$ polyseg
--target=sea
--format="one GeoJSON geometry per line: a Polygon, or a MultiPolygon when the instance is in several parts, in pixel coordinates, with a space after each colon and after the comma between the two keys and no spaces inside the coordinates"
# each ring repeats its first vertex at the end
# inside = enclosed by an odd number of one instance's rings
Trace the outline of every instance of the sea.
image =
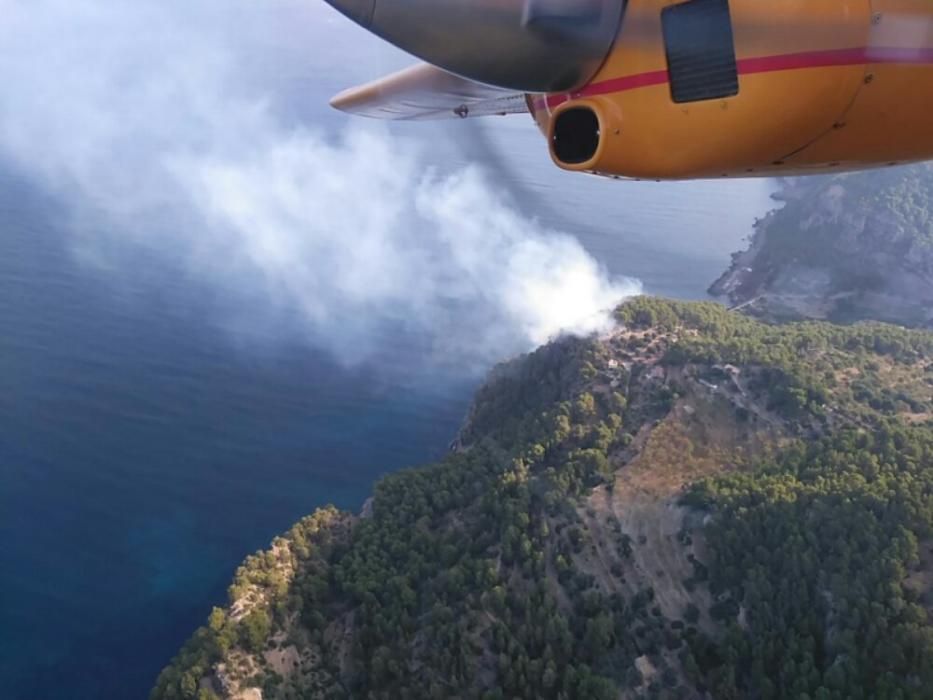
{"type": "MultiPolygon", "coordinates": [[[[224,595],[236,565],[304,515],[327,503],[358,510],[380,476],[442,457],[461,422],[483,372],[430,364],[417,351],[422,341],[414,331],[396,330],[379,344],[385,349],[365,363],[346,366],[311,338],[295,334],[243,344],[216,322],[217,291],[171,257],[126,250],[122,259],[132,274],[109,274],[78,253],[65,203],[13,167],[0,169],[0,697],[11,700],[145,698],[159,671],[224,595]]],[[[481,123],[396,127],[406,137],[445,141],[436,165],[445,169],[478,163],[524,214],[550,229],[574,235],[610,274],[639,279],[647,293],[699,300],[772,203],[773,184],[762,180],[688,183],[617,182],[563,173],[551,166],[543,142],[526,117],[481,123]]],[[[292,36],[256,58],[259,64],[288,66],[289,70],[271,71],[270,91],[290,105],[295,120],[338,129],[344,118],[326,111],[326,98],[340,88],[405,61],[328,17],[347,39],[310,45],[292,36]],[[343,60],[348,45],[371,61],[343,60]]]]}

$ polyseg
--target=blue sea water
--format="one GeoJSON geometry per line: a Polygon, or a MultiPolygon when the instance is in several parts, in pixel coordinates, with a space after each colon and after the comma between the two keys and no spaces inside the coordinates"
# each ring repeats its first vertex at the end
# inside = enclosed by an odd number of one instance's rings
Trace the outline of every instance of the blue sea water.
{"type": "MultiPolygon", "coordinates": [[[[118,283],[76,260],[55,215],[55,205],[24,185],[6,181],[0,191],[0,544],[0,673],[4,698],[27,699],[143,698],[159,670],[223,594],[237,564],[301,516],[326,503],[357,509],[381,474],[441,456],[458,427],[479,377],[430,371],[405,350],[416,338],[386,337],[386,351],[374,365],[349,370],[301,342],[284,340],[244,348],[208,321],[214,311],[196,282],[174,267],[140,259],[144,273],[118,283]]],[[[689,219],[708,213],[709,195],[701,185],[692,198],[680,200],[680,217],[655,202],[662,215],[600,227],[588,216],[583,238],[612,269],[643,278],[648,290],[697,297],[727,258],[722,252],[708,265],[702,257],[682,262],[662,245],[646,252],[612,228],[654,226],[656,241],[690,228],[689,219]]],[[[690,246],[714,235],[693,226],[690,246]]]]}
{"type": "MultiPolygon", "coordinates": [[[[271,335],[240,342],[214,321],[226,301],[171,257],[130,249],[122,253],[122,275],[104,271],[76,255],[70,220],[57,201],[0,166],[0,697],[14,700],[143,698],[173,653],[223,595],[238,562],[325,502],[358,509],[380,475],[442,456],[464,415],[480,375],[426,364],[418,336],[387,332],[373,362],[348,369],[301,337],[271,335]]],[[[431,127],[431,137],[455,145],[439,155],[445,169],[479,161],[521,210],[546,227],[576,235],[612,274],[641,278],[648,292],[699,299],[768,205],[768,182],[675,184],[617,183],[558,172],[551,166],[539,135],[519,118],[491,129],[461,125],[431,127]]],[[[353,64],[342,76],[333,70],[309,83],[308,74],[277,72],[276,94],[290,94],[296,121],[335,124],[335,116],[319,112],[334,89],[384,67],[353,64]]],[[[407,138],[423,127],[401,128],[407,138]]],[[[332,55],[324,64],[345,65],[332,55]]]]}
{"type": "Polygon", "coordinates": [[[345,369],[306,345],[283,342],[245,349],[207,321],[213,313],[197,285],[171,267],[154,268],[152,259],[133,283],[105,281],[76,260],[55,222],[54,205],[9,179],[0,190],[0,548],[0,696],[6,698],[143,698],[160,668],[224,592],[236,563],[302,516],[328,502],[357,510],[379,475],[442,455],[464,414],[474,377],[420,376],[416,366],[404,367],[404,338],[393,338],[378,368],[345,369]]]}

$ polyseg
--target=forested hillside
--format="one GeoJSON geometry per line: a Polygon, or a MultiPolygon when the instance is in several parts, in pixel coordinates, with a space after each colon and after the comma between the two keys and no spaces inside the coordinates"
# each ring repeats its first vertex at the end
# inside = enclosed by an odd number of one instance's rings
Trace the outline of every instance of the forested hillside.
{"type": "Polygon", "coordinates": [[[839,327],[817,322],[772,327],[712,305],[641,298],[620,307],[620,329],[603,338],[562,339],[496,369],[480,393],[451,454],[441,462],[385,477],[361,517],[322,509],[243,564],[230,591],[230,605],[215,611],[159,678],[152,699],[267,698],[931,698],[933,672],[933,334],[878,324],[839,327]]]}
{"type": "Polygon", "coordinates": [[[797,178],[785,182],[777,197],[786,203],[758,222],[749,249],[734,256],[731,268],[711,287],[712,293],[728,297],[734,304],[748,304],[747,310],[768,318],[819,318],[848,321],[870,318],[917,326],[929,326],[933,318],[933,166],[919,165],[821,177],[797,178]]]}

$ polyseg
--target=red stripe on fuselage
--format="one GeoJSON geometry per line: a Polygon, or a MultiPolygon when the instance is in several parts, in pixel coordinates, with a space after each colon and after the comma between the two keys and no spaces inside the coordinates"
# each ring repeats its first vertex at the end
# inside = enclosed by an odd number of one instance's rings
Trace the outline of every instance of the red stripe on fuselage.
{"type": "MultiPolygon", "coordinates": [[[[859,48],[808,52],[742,59],[737,62],[738,74],[742,75],[811,68],[844,66],[866,64],[933,64],[933,49],[923,48],[879,47],[863,47],[859,48]]],[[[534,109],[553,108],[573,99],[609,94],[668,83],[668,70],[661,70],[620,77],[588,85],[576,92],[534,98],[534,109]]]]}

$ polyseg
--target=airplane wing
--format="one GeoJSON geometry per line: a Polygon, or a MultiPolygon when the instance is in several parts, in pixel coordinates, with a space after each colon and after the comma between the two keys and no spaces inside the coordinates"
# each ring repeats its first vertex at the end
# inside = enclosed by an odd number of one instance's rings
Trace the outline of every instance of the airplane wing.
{"type": "Polygon", "coordinates": [[[526,95],[505,89],[488,86],[459,77],[428,64],[419,64],[373,82],[344,91],[331,100],[332,106],[345,112],[368,117],[393,120],[430,120],[524,113],[528,111],[526,95]]]}

